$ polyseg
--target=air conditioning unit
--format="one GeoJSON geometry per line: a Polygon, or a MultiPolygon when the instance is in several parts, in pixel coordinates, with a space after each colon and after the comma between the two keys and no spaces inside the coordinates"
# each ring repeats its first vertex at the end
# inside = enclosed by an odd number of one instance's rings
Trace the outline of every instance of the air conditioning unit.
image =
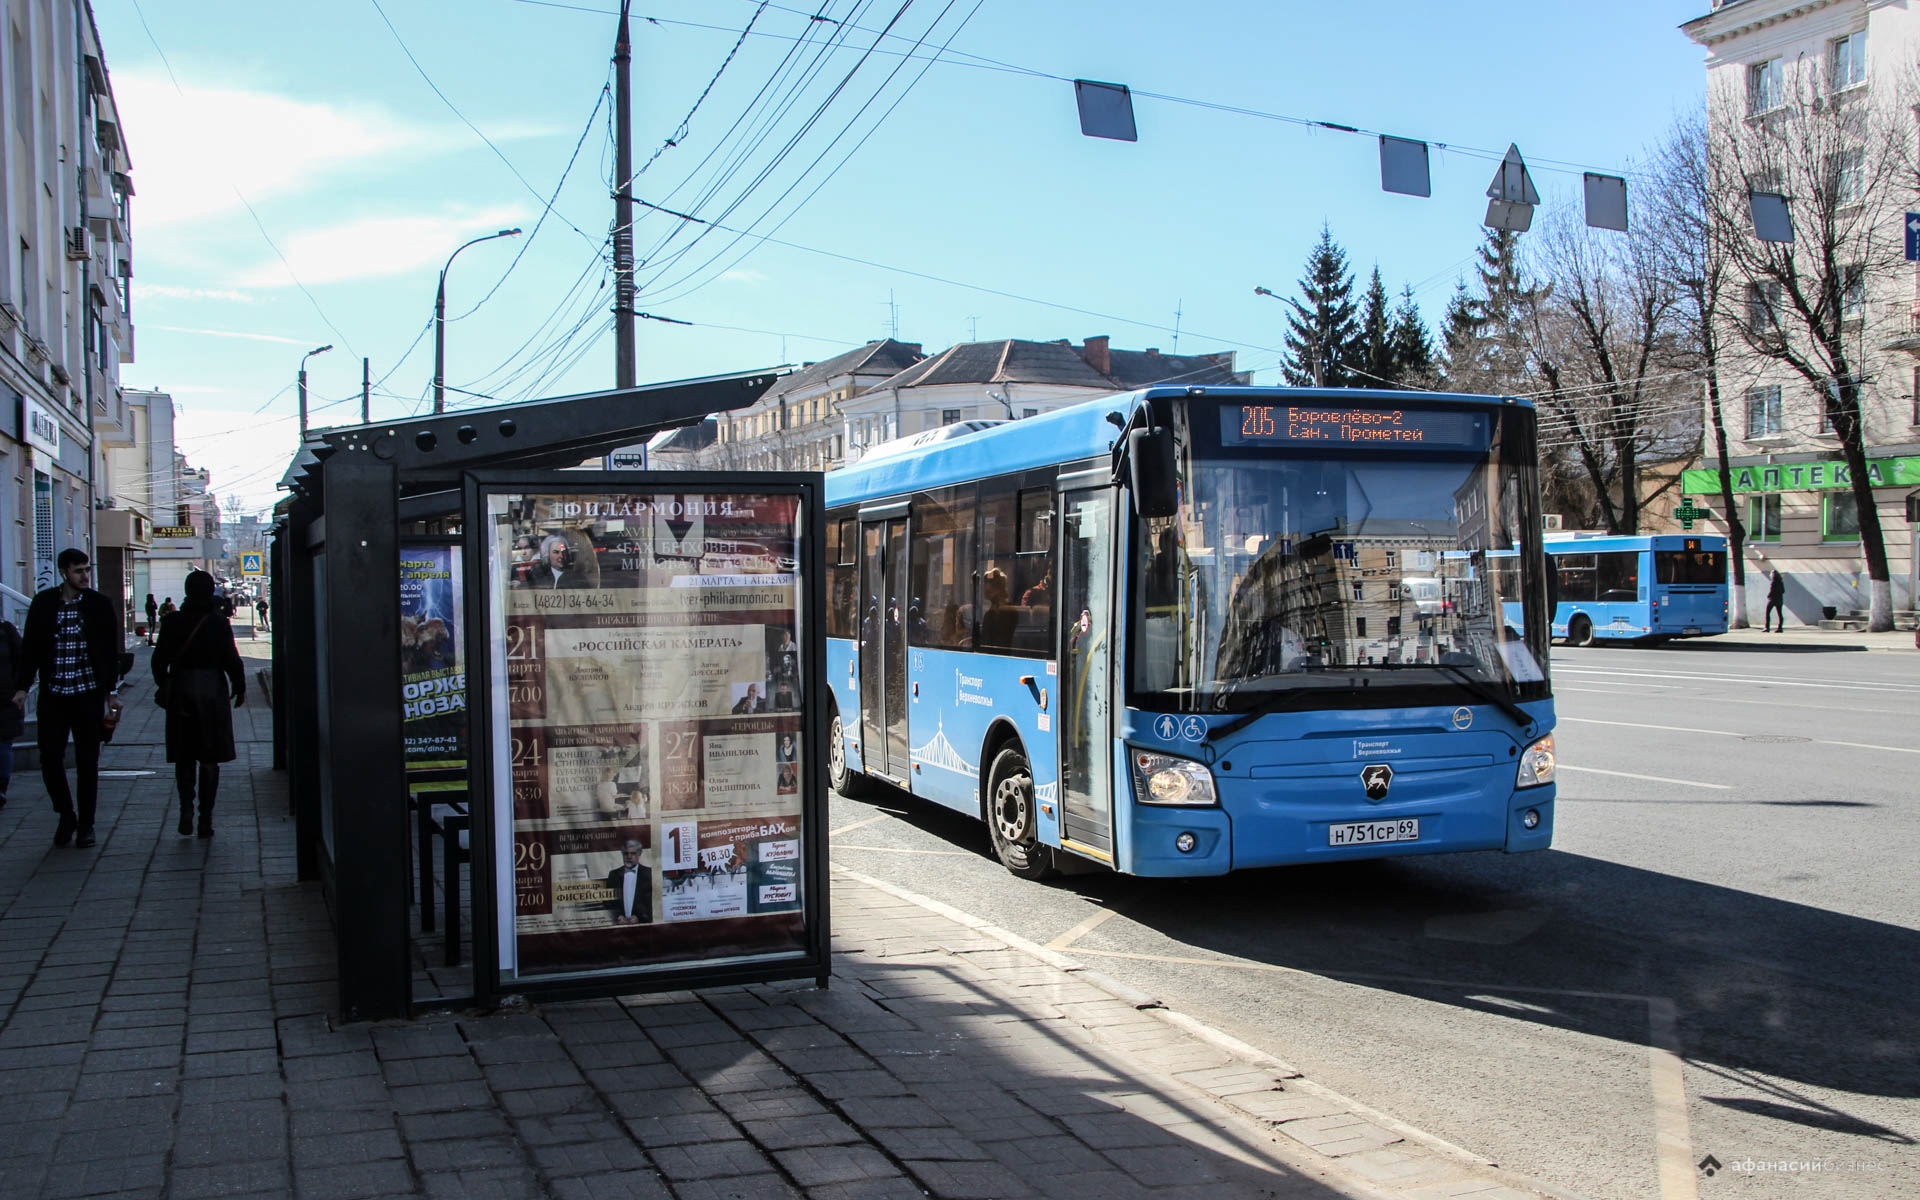
{"type": "Polygon", "coordinates": [[[1543,514],[1543,531],[1550,532],[1557,532],[1563,530],[1563,519],[1562,514],[1554,513],[1543,514]]]}
{"type": "Polygon", "coordinates": [[[73,261],[83,261],[91,258],[93,250],[93,237],[91,232],[86,226],[76,226],[67,228],[66,257],[73,261]]]}

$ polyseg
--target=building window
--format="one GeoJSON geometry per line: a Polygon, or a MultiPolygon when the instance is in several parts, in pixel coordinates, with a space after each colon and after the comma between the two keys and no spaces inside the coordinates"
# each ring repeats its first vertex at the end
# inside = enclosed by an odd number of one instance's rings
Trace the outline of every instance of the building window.
{"type": "Polygon", "coordinates": [[[1384,566],[1388,568],[1396,568],[1399,564],[1399,553],[1395,550],[1386,550],[1384,553],[1384,566]]]}
{"type": "Polygon", "coordinates": [[[1022,419],[1033,418],[1039,414],[1039,409],[1028,407],[1022,409],[1022,419]]]}
{"type": "Polygon", "coordinates": [[[1765,62],[1749,65],[1748,72],[1749,114],[1754,115],[1770,111],[1781,106],[1784,101],[1784,60],[1776,58],[1765,62]]]}
{"type": "Polygon", "coordinates": [[[1836,206],[1845,207],[1860,204],[1864,198],[1865,152],[1860,147],[1835,152],[1827,157],[1828,183],[1832,200],[1836,206]]]}
{"type": "Polygon", "coordinates": [[[1851,491],[1836,490],[1823,493],[1822,535],[1823,541],[1858,541],[1860,532],[1859,516],[1855,497],[1851,491]]]}
{"type": "Polygon", "coordinates": [[[1862,30],[1830,42],[1829,66],[1832,91],[1838,91],[1864,84],[1866,80],[1866,31],[1862,30]]]}
{"type": "Polygon", "coordinates": [[[1763,332],[1778,327],[1782,298],[1782,290],[1779,282],[1764,281],[1748,283],[1748,327],[1756,332],[1763,332]]]}
{"type": "Polygon", "coordinates": [[[959,423],[961,419],[961,410],[956,408],[942,409],[941,426],[946,427],[959,423]]]}
{"type": "Polygon", "coordinates": [[[1850,264],[1843,268],[1841,275],[1841,317],[1843,322],[1858,322],[1863,319],[1865,306],[1865,267],[1860,264],[1850,264]]]}
{"type": "Polygon", "coordinates": [[[1818,393],[1816,431],[1820,436],[1832,436],[1835,431],[1832,417],[1834,404],[1838,402],[1838,385],[1830,380],[1822,393],[1818,393]]]}
{"type": "Polygon", "coordinates": [[[1351,588],[1354,601],[1360,601],[1364,600],[1363,582],[1359,581],[1351,581],[1351,588]]]}
{"type": "Polygon", "coordinates": [[[1363,617],[1355,617],[1355,636],[1358,638],[1365,638],[1368,636],[1367,629],[1367,618],[1363,617]]]}
{"type": "Polygon", "coordinates": [[[1783,431],[1781,412],[1781,388],[1778,384],[1748,389],[1747,401],[1746,437],[1750,439],[1782,435],[1783,431]]]}
{"type": "Polygon", "coordinates": [[[1388,599],[1391,601],[1399,601],[1404,598],[1403,585],[1397,582],[1388,584],[1388,599]]]}
{"type": "Polygon", "coordinates": [[[1782,497],[1778,493],[1749,496],[1747,506],[1747,540],[1754,542],[1777,542],[1781,540],[1781,525],[1782,497]]]}

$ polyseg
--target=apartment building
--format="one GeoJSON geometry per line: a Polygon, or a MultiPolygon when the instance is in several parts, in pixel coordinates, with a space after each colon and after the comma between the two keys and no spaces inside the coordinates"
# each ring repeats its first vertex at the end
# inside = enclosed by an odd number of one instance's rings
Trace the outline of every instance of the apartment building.
{"type": "MultiPolygon", "coordinates": [[[[94,511],[101,502],[104,450],[131,435],[118,377],[120,365],[133,359],[133,330],[128,309],[130,165],[91,7],[85,0],[4,0],[0,5],[0,94],[5,103],[0,132],[0,381],[0,586],[0,609],[17,618],[18,595],[56,582],[54,558],[66,545],[91,549],[97,561],[97,585],[112,596],[125,594],[126,547],[96,546],[94,511]]],[[[125,543],[134,531],[116,526],[108,532],[125,543]]]]}
{"type": "Polygon", "coordinates": [[[967,421],[1021,419],[1091,398],[1163,383],[1215,386],[1250,382],[1250,373],[1234,370],[1234,354],[1163,355],[1156,347],[1141,351],[1111,349],[1109,337],[1097,336],[1077,346],[1065,339],[1043,342],[1012,339],[958,344],[929,357],[918,344],[882,340],[806,368],[781,382],[753,407],[716,415],[710,426],[654,445],[655,463],[721,468],[830,470],[857,461],[867,450],[884,442],[967,421]]]}
{"type": "MultiPolygon", "coordinates": [[[[1886,541],[1894,610],[1912,609],[1917,591],[1915,506],[1920,504],[1920,272],[1899,253],[1908,213],[1920,209],[1911,174],[1920,40],[1920,12],[1901,0],[1715,0],[1710,13],[1685,24],[1682,31],[1705,50],[1711,152],[1724,168],[1742,131],[1768,130],[1789,146],[1800,128],[1825,120],[1841,132],[1819,161],[1786,171],[1719,170],[1715,186],[1783,193],[1796,225],[1796,252],[1811,261],[1829,243],[1840,257],[1839,326],[1857,379],[1874,504],[1886,541]],[[1831,120],[1842,111],[1861,117],[1853,126],[1831,120]],[[1858,143],[1846,144],[1853,129],[1866,131],[1858,143]]],[[[1788,610],[1802,622],[1819,621],[1827,611],[1866,611],[1871,597],[1849,470],[1830,422],[1824,393],[1788,365],[1755,352],[1738,327],[1729,327],[1721,340],[1725,354],[1721,382],[1737,502],[1748,533],[1746,564],[1749,574],[1777,567],[1788,572],[1788,610]]],[[[1779,283],[1734,270],[1719,298],[1726,320],[1762,329],[1787,325],[1779,283]]],[[[1700,504],[1720,509],[1718,470],[1686,471],[1681,489],[1700,504]]],[[[1759,618],[1767,589],[1748,588],[1749,616],[1759,618]]],[[[1717,511],[1709,529],[1725,532],[1717,511]]]]}

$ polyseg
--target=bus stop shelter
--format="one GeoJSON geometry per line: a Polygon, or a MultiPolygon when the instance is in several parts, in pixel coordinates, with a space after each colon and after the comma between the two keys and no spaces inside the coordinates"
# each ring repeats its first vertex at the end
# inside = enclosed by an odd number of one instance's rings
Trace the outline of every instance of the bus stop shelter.
{"type": "Polygon", "coordinates": [[[288,770],[301,879],[320,881],[336,924],[342,1014],[348,1021],[405,1016],[411,1011],[408,910],[411,881],[402,716],[401,542],[409,536],[457,533],[463,518],[463,490],[473,471],[561,470],[646,440],[655,433],[753,403],[774,383],[776,372],[760,371],[312,431],[282,480],[290,493],[277,508],[270,557],[275,623],[272,682],[274,766],[288,770]]]}

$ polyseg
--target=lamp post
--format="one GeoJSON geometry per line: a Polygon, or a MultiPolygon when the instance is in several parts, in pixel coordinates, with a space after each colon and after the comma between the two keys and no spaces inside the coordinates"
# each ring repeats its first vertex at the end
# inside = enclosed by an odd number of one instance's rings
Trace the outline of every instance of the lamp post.
{"type": "Polygon", "coordinates": [[[303,445],[306,438],[308,425],[307,379],[306,363],[308,358],[330,351],[333,347],[329,343],[310,351],[302,356],[298,373],[298,394],[299,436],[303,445]]]}
{"type": "MultiPolygon", "coordinates": [[[[1322,348],[1317,335],[1318,331],[1314,331],[1315,336],[1310,348],[1312,352],[1311,367],[1314,387],[1323,386],[1322,348]]],[[[1279,296],[1263,286],[1255,286],[1254,294],[1286,302],[1284,297],[1279,296]]]]}
{"type": "Polygon", "coordinates": [[[445,286],[447,272],[460,252],[469,247],[486,241],[519,235],[522,231],[516,227],[473,239],[459,246],[448,258],[440,273],[435,306],[435,337],[434,414],[444,413],[444,370],[445,348],[444,332],[446,291],[445,286]]]}

